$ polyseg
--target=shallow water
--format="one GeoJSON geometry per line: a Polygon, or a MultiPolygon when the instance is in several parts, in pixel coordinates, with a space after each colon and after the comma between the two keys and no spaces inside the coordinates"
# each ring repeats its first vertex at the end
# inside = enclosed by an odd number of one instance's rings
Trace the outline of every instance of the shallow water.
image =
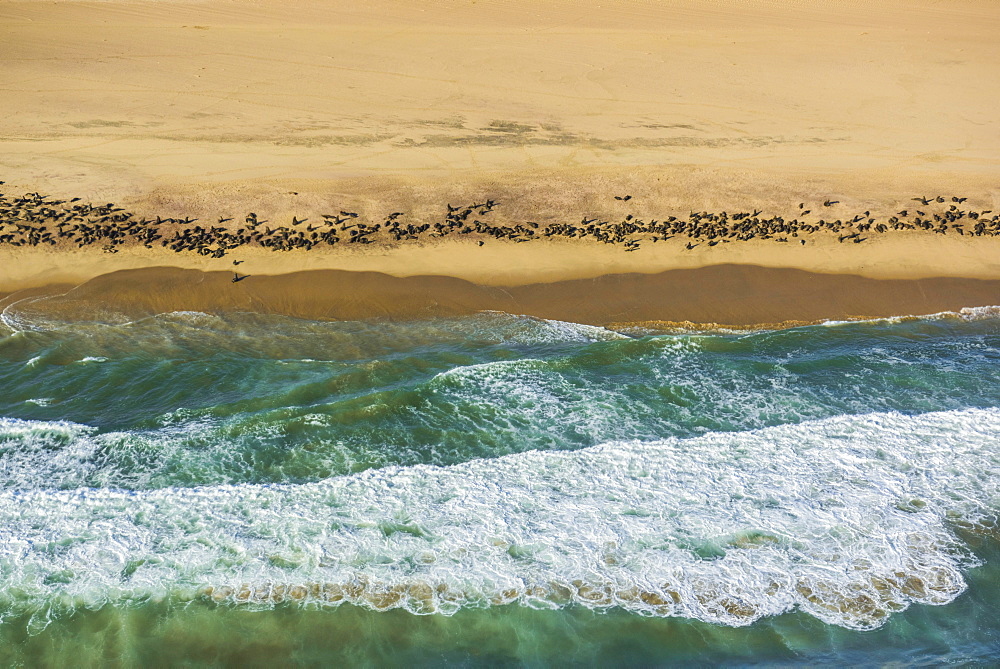
{"type": "Polygon", "coordinates": [[[745,663],[998,661],[1000,643],[997,516],[1000,511],[1000,321],[993,309],[753,332],[625,332],[498,313],[414,322],[320,322],[248,313],[173,312],[130,322],[32,320],[30,313],[5,312],[0,347],[0,651],[19,664],[119,661],[137,665],[189,656],[203,662],[348,660],[358,664],[669,663],[694,660],[745,663]]]}

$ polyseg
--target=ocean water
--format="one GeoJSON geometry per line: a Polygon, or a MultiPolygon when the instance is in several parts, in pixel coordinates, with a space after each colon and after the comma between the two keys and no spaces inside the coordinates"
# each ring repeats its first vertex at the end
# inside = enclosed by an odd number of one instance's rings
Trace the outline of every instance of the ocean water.
{"type": "Polygon", "coordinates": [[[814,325],[773,331],[621,331],[498,313],[414,322],[317,322],[262,314],[177,312],[115,322],[40,320],[15,305],[3,312],[0,339],[0,659],[6,665],[350,663],[354,665],[579,665],[982,663],[1000,663],[1000,310],[987,308],[921,317],[814,325]]]}

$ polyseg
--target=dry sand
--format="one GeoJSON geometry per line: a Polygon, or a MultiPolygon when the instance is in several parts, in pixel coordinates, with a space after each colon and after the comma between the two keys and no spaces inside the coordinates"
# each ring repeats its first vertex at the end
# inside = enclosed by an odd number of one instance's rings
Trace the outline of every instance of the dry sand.
{"type": "MultiPolygon", "coordinates": [[[[445,203],[498,198],[502,217],[546,223],[581,216],[662,216],[695,210],[763,210],[793,216],[798,203],[837,199],[844,211],[884,215],[911,204],[913,195],[959,194],[979,209],[1000,209],[1000,142],[995,107],[1000,67],[1000,5],[990,0],[851,2],[688,0],[656,2],[400,2],[165,0],[130,2],[5,2],[0,5],[0,176],[8,193],[30,191],[120,203],[139,214],[214,218],[256,212],[277,222],[347,208],[376,218],[400,209],[417,221],[440,216],[445,203]],[[611,197],[624,192],[635,196],[626,206],[611,197]]],[[[1000,243],[914,233],[848,246],[827,238],[801,248],[754,242],[685,251],[680,243],[628,252],[598,244],[492,244],[482,249],[458,243],[316,253],[248,253],[245,269],[256,276],[325,269],[386,272],[395,276],[446,275],[490,286],[513,286],[631,272],[655,273],[730,263],[883,279],[945,277],[1000,279],[1000,243]]],[[[64,281],[75,283],[118,270],[165,265],[220,272],[230,263],[161,252],[70,253],[0,248],[0,292],[64,281]]],[[[637,318],[734,322],[732,310],[698,311],[700,303],[720,304],[728,285],[701,274],[706,289],[685,308],[632,314],[637,318]]],[[[835,307],[844,281],[827,284],[829,316],[882,314],[863,298],[835,307]]],[[[968,281],[947,309],[987,299],[968,281]]],[[[905,313],[938,308],[906,299],[878,308],[905,313]]],[[[753,322],[798,318],[799,314],[757,311],[753,322]]],[[[779,297],[786,275],[764,291],[779,297]]]]}

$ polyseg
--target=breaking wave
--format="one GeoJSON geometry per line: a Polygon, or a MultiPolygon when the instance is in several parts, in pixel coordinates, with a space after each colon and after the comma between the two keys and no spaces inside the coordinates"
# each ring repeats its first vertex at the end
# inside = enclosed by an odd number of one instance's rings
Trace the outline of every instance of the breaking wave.
{"type": "MultiPolygon", "coordinates": [[[[516,603],[537,608],[619,608],[649,616],[681,616],[736,627],[798,608],[830,624],[872,630],[912,604],[946,604],[966,589],[963,572],[978,563],[956,530],[996,536],[995,518],[1000,509],[1000,409],[964,409],[909,416],[893,412],[831,418],[755,430],[649,441],[614,442],[571,452],[529,452],[447,466],[388,467],[306,484],[231,485],[134,491],[107,489],[52,490],[41,472],[30,488],[0,491],[0,612],[5,615],[33,613],[33,628],[80,608],[202,598],[234,606],[265,608],[277,605],[335,606],[345,601],[378,610],[401,608],[417,613],[451,614],[462,608],[516,603]]],[[[57,444],[82,427],[51,423],[47,439],[57,444]]],[[[3,430],[37,429],[8,420],[3,430]]]]}

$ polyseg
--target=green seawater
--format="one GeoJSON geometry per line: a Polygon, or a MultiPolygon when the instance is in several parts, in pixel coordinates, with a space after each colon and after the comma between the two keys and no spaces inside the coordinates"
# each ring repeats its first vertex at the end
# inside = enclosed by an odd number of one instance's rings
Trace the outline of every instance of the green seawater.
{"type": "Polygon", "coordinates": [[[143,318],[61,322],[14,303],[3,312],[0,328],[0,663],[25,666],[284,664],[418,665],[937,664],[997,664],[1000,651],[1000,310],[987,308],[924,317],[816,325],[776,331],[626,332],[500,313],[413,322],[315,322],[265,314],[176,312],[143,318]]]}

